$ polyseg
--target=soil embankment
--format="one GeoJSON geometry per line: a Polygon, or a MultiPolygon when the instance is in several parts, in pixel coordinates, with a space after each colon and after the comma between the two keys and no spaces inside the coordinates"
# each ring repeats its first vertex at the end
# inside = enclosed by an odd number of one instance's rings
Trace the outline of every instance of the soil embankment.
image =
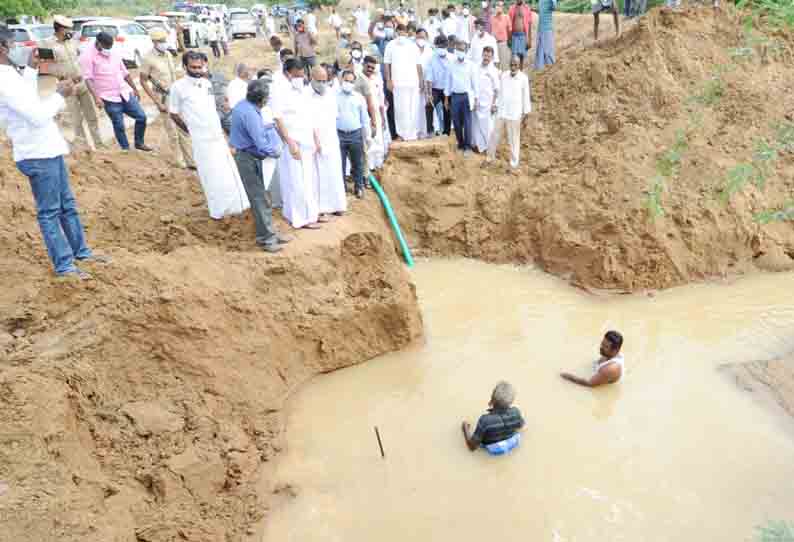
{"type": "Polygon", "coordinates": [[[383,177],[411,243],[432,254],[461,254],[494,262],[532,262],[583,287],[628,290],[664,288],[694,281],[757,270],[786,270],[794,268],[794,229],[791,222],[761,223],[759,214],[788,205],[794,195],[794,123],[794,37],[789,33],[768,34],[742,31],[734,11],[719,15],[702,9],[670,12],[656,10],[627,30],[621,38],[583,49],[570,49],[556,66],[532,77],[533,112],[522,134],[522,165],[518,172],[505,171],[506,156],[495,166],[483,167],[480,157],[463,158],[448,141],[423,142],[396,148],[383,177]],[[764,145],[774,149],[774,154],[763,154],[764,145]],[[752,175],[763,168],[763,177],[752,175]]]}
{"type": "Polygon", "coordinates": [[[4,156],[0,173],[0,215],[11,218],[0,229],[0,272],[4,278],[0,301],[0,443],[0,481],[7,487],[0,496],[0,511],[5,519],[2,540],[158,542],[182,539],[201,541],[241,540],[268,508],[268,462],[279,449],[282,403],[291,390],[315,374],[338,369],[408,345],[422,335],[421,320],[413,287],[394,251],[392,240],[373,200],[320,231],[302,232],[282,255],[269,256],[254,248],[251,216],[211,223],[195,177],[163,166],[159,158],[100,153],[94,157],[78,156],[69,161],[72,177],[92,245],[115,256],[112,266],[91,269],[97,280],[83,284],[52,280],[40,238],[27,182],[4,156]]]}

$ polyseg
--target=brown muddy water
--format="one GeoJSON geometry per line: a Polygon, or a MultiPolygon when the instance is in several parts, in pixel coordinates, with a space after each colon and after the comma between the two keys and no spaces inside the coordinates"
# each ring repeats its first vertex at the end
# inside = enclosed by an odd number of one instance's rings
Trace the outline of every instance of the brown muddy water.
{"type": "Polygon", "coordinates": [[[794,439],[790,421],[761,407],[717,369],[722,364],[770,358],[794,350],[794,274],[758,275],[723,284],[692,285],[648,295],[598,297],[578,291],[560,280],[533,269],[489,265],[464,259],[421,262],[413,273],[425,318],[427,344],[315,379],[291,399],[288,409],[287,448],[276,466],[278,484],[290,484],[298,495],[279,504],[270,516],[266,541],[331,542],[480,541],[742,541],[755,539],[755,527],[771,520],[794,520],[794,439]],[[518,389],[516,402],[528,422],[521,447],[508,456],[494,457],[465,449],[459,426],[464,417],[474,423],[485,408],[493,385],[504,378],[518,389]],[[557,374],[564,369],[587,375],[604,331],[613,328],[623,331],[626,369],[622,383],[593,391],[562,381],[557,374]],[[372,426],[379,426],[387,456],[382,460],[372,426]]]}

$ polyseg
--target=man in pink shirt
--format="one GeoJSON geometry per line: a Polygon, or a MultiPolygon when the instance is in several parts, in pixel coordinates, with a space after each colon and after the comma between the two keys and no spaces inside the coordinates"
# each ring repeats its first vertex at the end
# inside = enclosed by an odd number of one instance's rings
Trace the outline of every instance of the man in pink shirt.
{"type": "Polygon", "coordinates": [[[149,151],[153,149],[145,145],[144,140],[147,118],[139,102],[140,95],[126,68],[120,55],[112,53],[112,49],[114,41],[113,36],[105,32],[101,32],[96,36],[95,47],[86,49],[80,57],[80,62],[83,78],[98,108],[104,108],[112,123],[116,139],[124,152],[130,149],[124,126],[124,114],[128,115],[135,120],[134,132],[135,148],[142,151],[149,151]]]}
{"type": "Polygon", "coordinates": [[[491,31],[497,42],[501,70],[505,71],[509,69],[510,59],[512,55],[508,43],[510,35],[510,19],[504,12],[504,2],[500,0],[496,3],[495,9],[495,13],[491,18],[491,31]]]}

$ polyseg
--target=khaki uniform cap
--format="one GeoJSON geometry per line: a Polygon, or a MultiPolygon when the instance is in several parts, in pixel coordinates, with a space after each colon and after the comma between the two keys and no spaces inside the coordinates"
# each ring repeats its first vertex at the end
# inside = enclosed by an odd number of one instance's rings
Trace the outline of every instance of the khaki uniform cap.
{"type": "Polygon", "coordinates": [[[73,24],[72,20],[67,17],[61,15],[57,15],[53,17],[53,22],[61,26],[69,29],[73,28],[73,24]]]}
{"type": "Polygon", "coordinates": [[[167,33],[164,29],[160,28],[155,28],[149,31],[149,35],[152,41],[166,41],[168,37],[167,33]]]}

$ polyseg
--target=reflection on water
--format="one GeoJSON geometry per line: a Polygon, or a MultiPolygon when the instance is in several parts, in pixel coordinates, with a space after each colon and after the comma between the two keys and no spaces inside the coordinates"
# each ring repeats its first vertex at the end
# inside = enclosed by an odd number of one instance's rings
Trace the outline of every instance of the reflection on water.
{"type": "Polygon", "coordinates": [[[535,270],[458,260],[421,263],[414,273],[427,325],[426,344],[314,380],[290,402],[286,453],[278,460],[277,479],[298,488],[299,496],[269,517],[267,541],[398,541],[461,540],[603,541],[750,540],[755,526],[769,519],[794,519],[794,442],[782,428],[787,422],[762,409],[715,370],[718,364],[769,358],[794,349],[794,303],[788,294],[794,286],[794,275],[768,275],[748,278],[731,285],[695,285],[647,296],[591,297],[535,270]],[[460,432],[460,419],[476,420],[486,406],[492,386],[501,378],[512,382],[528,425],[520,450],[499,459],[466,450],[460,432]],[[558,372],[568,369],[587,376],[603,332],[612,327],[625,334],[626,373],[622,383],[592,391],[560,380],[558,372]],[[379,426],[387,458],[382,460],[372,428],[379,426]]]}

